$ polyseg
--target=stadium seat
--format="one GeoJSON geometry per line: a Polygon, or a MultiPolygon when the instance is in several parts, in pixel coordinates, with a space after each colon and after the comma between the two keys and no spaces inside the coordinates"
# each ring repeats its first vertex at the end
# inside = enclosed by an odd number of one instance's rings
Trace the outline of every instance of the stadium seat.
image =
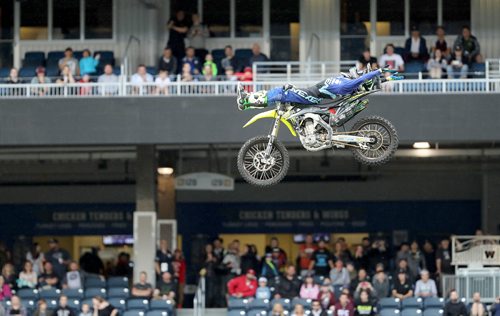
{"type": "Polygon", "coordinates": [[[73,57],[77,59],[78,60],[82,59],[83,57],[83,51],[74,51],[73,53],[73,57]]]}
{"type": "Polygon", "coordinates": [[[217,60],[219,61],[226,57],[225,56],[224,49],[213,49],[211,52],[215,62],[217,60]]]}
{"type": "Polygon", "coordinates": [[[281,298],[283,299],[275,299],[271,301],[270,307],[274,306],[274,304],[278,303],[282,305],[283,306],[285,310],[290,310],[292,307],[291,300],[286,298],[281,298]]]}
{"type": "Polygon", "coordinates": [[[15,293],[23,300],[34,300],[34,301],[38,300],[39,296],[39,291],[35,289],[29,289],[25,288],[27,289],[20,289],[15,293]]]}
{"type": "Polygon", "coordinates": [[[111,287],[113,288],[108,288],[107,295],[108,298],[119,298],[126,299],[130,296],[130,292],[128,288],[124,287],[111,287]]]}
{"type": "Polygon", "coordinates": [[[423,308],[423,302],[422,298],[418,297],[419,298],[414,297],[410,297],[403,300],[402,299],[401,305],[403,310],[408,308],[421,309],[423,308]]]}
{"type": "Polygon", "coordinates": [[[309,299],[295,298],[292,300],[292,304],[291,308],[293,309],[296,305],[301,305],[307,310],[311,309],[312,300],[309,299]]]}
{"type": "Polygon", "coordinates": [[[88,304],[89,305],[91,309],[93,309],[93,305],[92,298],[85,298],[85,299],[80,301],[80,303],[81,305],[86,304],[88,304]]]}
{"type": "Polygon", "coordinates": [[[322,284],[325,277],[324,276],[316,275],[312,278],[314,279],[314,283],[317,284],[322,284]]]}
{"type": "Polygon", "coordinates": [[[114,52],[112,51],[96,51],[94,54],[94,56],[98,54],[100,55],[99,65],[103,66],[107,64],[115,65],[115,61],[114,52]]]}
{"type": "Polygon", "coordinates": [[[403,57],[405,54],[405,49],[404,47],[396,46],[394,49],[394,53],[401,55],[403,57]]]}
{"type": "Polygon", "coordinates": [[[25,55],[24,59],[23,64],[24,67],[29,66],[36,67],[45,65],[45,53],[40,51],[36,52],[26,52],[25,55]]]}
{"type": "Polygon", "coordinates": [[[208,53],[208,50],[204,49],[195,49],[195,56],[200,60],[201,64],[203,64],[205,59],[205,57],[208,53]]]}
{"type": "Polygon", "coordinates": [[[227,316],[244,316],[246,315],[246,311],[244,310],[230,310],[232,311],[228,311],[227,316]]]}
{"type": "Polygon", "coordinates": [[[68,301],[67,305],[76,312],[79,312],[75,314],[78,315],[80,310],[81,310],[81,301],[78,299],[69,299],[68,297],[68,301]]]}
{"type": "Polygon", "coordinates": [[[422,314],[422,310],[417,308],[406,308],[401,311],[401,316],[420,316],[422,314]]]}
{"type": "Polygon", "coordinates": [[[53,310],[57,308],[59,304],[58,300],[54,299],[49,299],[51,300],[46,300],[46,301],[48,308],[49,309],[53,310]]]}
{"type": "Polygon", "coordinates": [[[62,51],[50,51],[52,52],[48,52],[47,56],[46,65],[47,67],[52,66],[58,66],[58,63],[61,58],[64,58],[64,52],[62,51]]]}
{"type": "Polygon", "coordinates": [[[110,304],[117,308],[120,312],[120,314],[126,310],[126,300],[122,298],[109,298],[108,301],[110,304]]]}
{"type": "Polygon", "coordinates": [[[53,288],[48,288],[50,289],[44,289],[40,291],[39,292],[39,297],[46,300],[51,300],[53,299],[58,300],[61,294],[61,290],[53,288]]]}
{"type": "Polygon", "coordinates": [[[85,280],[84,285],[85,289],[94,288],[106,288],[106,281],[99,278],[91,278],[85,280]]]}
{"type": "Polygon", "coordinates": [[[7,78],[10,74],[10,68],[6,67],[2,67],[1,69],[0,67],[0,78],[2,79],[7,78]]]}
{"type": "Polygon", "coordinates": [[[244,67],[249,66],[249,60],[252,55],[252,50],[250,49],[236,49],[235,52],[235,57],[240,67],[244,67]]]}
{"type": "Polygon", "coordinates": [[[108,288],[128,288],[129,284],[129,279],[126,277],[110,277],[107,282],[108,288]]]}
{"type": "Polygon", "coordinates": [[[429,297],[424,300],[424,304],[423,305],[425,310],[430,309],[428,308],[440,309],[444,308],[444,300],[443,298],[433,297],[429,297]]]}
{"type": "Polygon", "coordinates": [[[36,71],[35,73],[36,67],[32,66],[27,66],[29,67],[24,67],[20,69],[18,74],[20,78],[28,78],[30,79],[36,75],[36,71]]]}
{"type": "Polygon", "coordinates": [[[228,310],[245,310],[248,308],[249,300],[247,299],[242,299],[230,298],[228,302],[228,310]]]}
{"type": "Polygon", "coordinates": [[[156,76],[157,74],[157,67],[153,66],[147,66],[146,69],[147,73],[148,73],[153,76],[156,76]]]}
{"type": "Polygon", "coordinates": [[[380,299],[378,304],[379,306],[379,310],[388,309],[393,309],[391,310],[400,309],[400,299],[396,298],[383,298],[381,299],[380,299]]]}
{"type": "Polygon", "coordinates": [[[22,300],[21,303],[28,311],[28,313],[33,312],[36,308],[37,304],[35,300],[22,300]]]}
{"type": "Polygon", "coordinates": [[[89,288],[84,291],[84,297],[87,298],[92,298],[96,296],[100,296],[105,298],[107,297],[106,295],[107,293],[105,288],[89,288]]]}
{"type": "Polygon", "coordinates": [[[121,70],[120,66],[114,66],[113,69],[113,74],[117,75],[117,76],[121,75],[121,70]]]}
{"type": "Polygon", "coordinates": [[[137,298],[133,298],[128,300],[127,299],[126,307],[127,305],[127,310],[138,310],[147,311],[149,308],[149,301],[146,299],[137,298]]]}
{"type": "Polygon", "coordinates": [[[384,309],[379,312],[379,316],[398,316],[400,315],[400,311],[399,309],[395,309],[387,308],[388,309],[384,309]]]}
{"type": "Polygon", "coordinates": [[[442,316],[443,314],[443,309],[437,308],[428,308],[430,309],[425,309],[423,312],[423,316],[442,316]]]}
{"type": "Polygon", "coordinates": [[[150,310],[162,310],[173,311],[175,306],[174,307],[174,302],[170,300],[151,300],[150,303],[150,310]]]}
{"type": "Polygon", "coordinates": [[[145,311],[139,310],[128,310],[124,312],[121,316],[145,316],[145,311]]]}
{"type": "Polygon", "coordinates": [[[62,292],[62,294],[66,295],[69,299],[76,299],[80,300],[84,298],[84,291],[81,289],[63,289],[62,292]]]}
{"type": "Polygon", "coordinates": [[[251,309],[245,314],[248,316],[263,316],[268,315],[268,310],[266,309],[251,309]]]}
{"type": "Polygon", "coordinates": [[[152,311],[148,311],[146,314],[146,316],[168,316],[173,315],[173,312],[165,311],[156,310],[152,311]]]}
{"type": "Polygon", "coordinates": [[[46,76],[49,77],[55,77],[59,76],[60,71],[57,65],[48,65],[46,69],[46,76]]]}
{"type": "Polygon", "coordinates": [[[248,307],[249,310],[269,310],[270,306],[270,301],[266,299],[253,299],[253,300],[249,302],[248,307]]]}
{"type": "Polygon", "coordinates": [[[474,63],[471,65],[470,72],[474,73],[473,74],[473,77],[476,78],[483,78],[485,77],[486,67],[485,63],[474,63]]]}

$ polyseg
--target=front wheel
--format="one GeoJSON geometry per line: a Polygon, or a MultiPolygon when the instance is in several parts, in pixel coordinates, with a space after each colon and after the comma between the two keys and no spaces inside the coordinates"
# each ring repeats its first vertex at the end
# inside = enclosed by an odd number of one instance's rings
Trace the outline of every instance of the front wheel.
{"type": "Polygon", "coordinates": [[[357,136],[373,138],[372,142],[364,144],[364,146],[357,147],[352,149],[353,154],[355,159],[359,162],[366,165],[381,165],[387,163],[393,156],[398,146],[399,141],[396,129],[390,121],[384,118],[377,116],[372,116],[363,118],[356,122],[352,128],[351,132],[355,132],[357,136]]]}
{"type": "Polygon", "coordinates": [[[237,161],[238,170],[243,178],[249,183],[256,186],[263,187],[274,185],[280,182],[286,176],[289,166],[289,157],[288,152],[285,147],[280,141],[276,140],[272,143],[272,148],[269,155],[266,154],[266,150],[269,140],[269,136],[258,136],[247,141],[241,148],[238,154],[237,161]]]}

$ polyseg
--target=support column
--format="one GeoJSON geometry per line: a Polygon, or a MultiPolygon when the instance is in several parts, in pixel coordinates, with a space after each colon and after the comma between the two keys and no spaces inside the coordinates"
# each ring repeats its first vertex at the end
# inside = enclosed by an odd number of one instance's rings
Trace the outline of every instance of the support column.
{"type": "Polygon", "coordinates": [[[482,229],[486,235],[500,235],[500,196],[498,193],[500,186],[500,174],[487,170],[483,170],[483,193],[481,206],[482,208],[481,218],[482,224],[482,229]]]}

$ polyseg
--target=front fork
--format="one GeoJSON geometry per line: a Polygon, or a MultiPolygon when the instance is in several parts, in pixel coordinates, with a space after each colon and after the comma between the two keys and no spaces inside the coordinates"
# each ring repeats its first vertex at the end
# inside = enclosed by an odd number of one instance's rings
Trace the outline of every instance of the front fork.
{"type": "Polygon", "coordinates": [[[266,157],[267,158],[269,158],[272,150],[273,144],[278,135],[279,129],[281,123],[281,119],[284,113],[284,112],[280,104],[278,104],[276,113],[277,113],[273,127],[269,136],[269,140],[265,151],[266,157]]]}

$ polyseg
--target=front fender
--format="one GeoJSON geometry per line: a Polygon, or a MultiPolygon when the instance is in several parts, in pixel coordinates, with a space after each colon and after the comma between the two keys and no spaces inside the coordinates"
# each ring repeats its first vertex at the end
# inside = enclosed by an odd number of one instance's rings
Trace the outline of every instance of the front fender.
{"type": "MultiPolygon", "coordinates": [[[[269,111],[263,112],[256,115],[249,120],[243,127],[244,128],[254,123],[259,120],[264,118],[268,118],[275,119],[277,115],[276,110],[271,110],[269,111]]],[[[293,136],[296,137],[297,135],[290,122],[283,118],[281,118],[281,122],[285,124],[286,125],[293,136]]]]}

